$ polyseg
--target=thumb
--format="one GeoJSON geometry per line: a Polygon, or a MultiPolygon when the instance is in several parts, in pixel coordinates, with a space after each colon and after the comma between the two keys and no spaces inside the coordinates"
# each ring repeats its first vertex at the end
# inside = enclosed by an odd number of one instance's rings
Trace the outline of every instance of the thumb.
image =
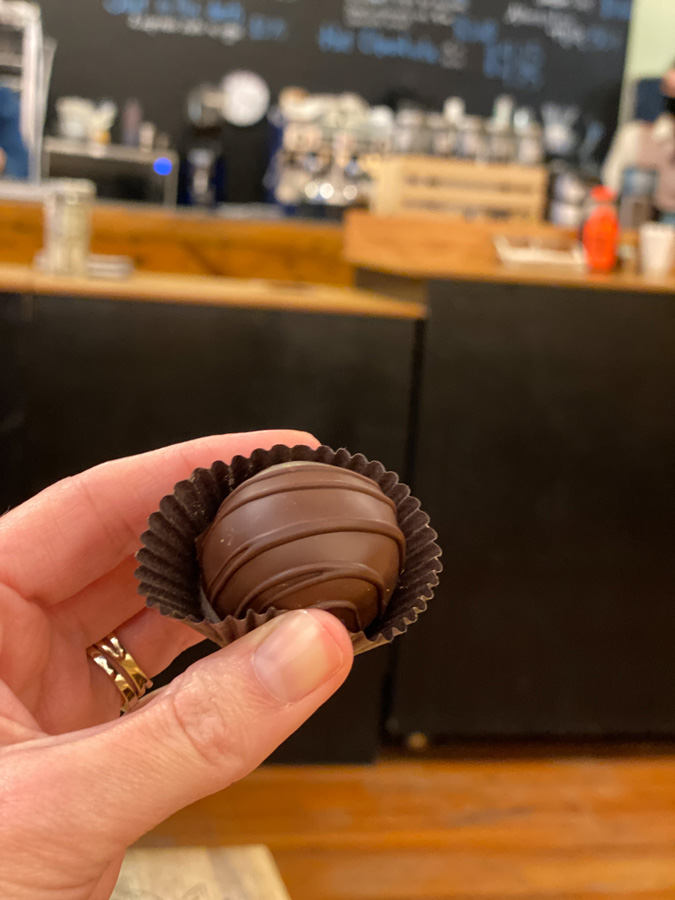
{"type": "Polygon", "coordinates": [[[56,829],[63,829],[63,818],[84,837],[92,851],[99,847],[103,856],[125,847],[180,808],[221,789],[249,773],[310,716],[344,681],[351,667],[352,649],[348,634],[333,615],[318,611],[299,611],[282,615],[229,647],[196,664],[143,707],[112,724],[31,745],[23,761],[23,790],[41,798],[40,807],[48,815],[40,827],[50,829],[49,816],[54,815],[56,829]]]}

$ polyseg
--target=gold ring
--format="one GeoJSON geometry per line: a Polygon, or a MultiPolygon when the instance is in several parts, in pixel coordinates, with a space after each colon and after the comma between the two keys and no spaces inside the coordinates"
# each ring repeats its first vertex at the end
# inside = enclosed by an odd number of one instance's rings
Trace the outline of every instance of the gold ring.
{"type": "Polygon", "coordinates": [[[93,644],[87,651],[91,659],[110,677],[122,696],[122,712],[126,713],[132,710],[144,695],[152,686],[152,682],[140,667],[134,658],[123,646],[115,634],[110,634],[105,638],[93,644]]]}

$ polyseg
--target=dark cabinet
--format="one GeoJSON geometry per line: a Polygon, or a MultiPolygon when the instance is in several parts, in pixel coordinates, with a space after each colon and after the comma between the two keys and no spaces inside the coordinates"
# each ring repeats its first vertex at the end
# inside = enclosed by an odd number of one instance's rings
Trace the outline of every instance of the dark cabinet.
{"type": "Polygon", "coordinates": [[[455,737],[547,735],[674,735],[675,731],[675,309],[672,296],[486,284],[433,284],[421,393],[415,488],[439,532],[446,569],[433,607],[399,647],[389,727],[396,735],[414,732],[455,737]]]}
{"type": "Polygon", "coordinates": [[[295,428],[312,432],[328,444],[357,449],[399,471],[404,464],[415,322],[410,321],[200,306],[60,297],[34,298],[30,340],[24,364],[29,402],[28,449],[33,490],[102,461],[209,434],[273,428],[295,428]]]}
{"type": "Polygon", "coordinates": [[[22,301],[20,295],[0,294],[0,515],[23,499],[26,494],[24,455],[25,396],[20,364],[20,349],[24,335],[24,325],[22,315],[22,301]]]}
{"type": "MultiPolygon", "coordinates": [[[[675,307],[669,295],[438,281],[430,287],[430,316],[426,323],[341,316],[70,298],[5,298],[0,319],[2,411],[15,430],[0,437],[2,503],[8,505],[60,478],[105,460],[210,433],[290,426],[311,431],[327,443],[358,449],[414,479],[414,486],[440,535],[446,569],[431,609],[395,648],[393,669],[387,673],[388,651],[360,657],[348,685],[276,757],[285,761],[367,761],[377,753],[385,692],[388,730],[396,736],[416,732],[456,738],[546,736],[675,736],[675,307]]],[[[173,673],[210,648],[203,646],[175,664],[173,673]]]]}

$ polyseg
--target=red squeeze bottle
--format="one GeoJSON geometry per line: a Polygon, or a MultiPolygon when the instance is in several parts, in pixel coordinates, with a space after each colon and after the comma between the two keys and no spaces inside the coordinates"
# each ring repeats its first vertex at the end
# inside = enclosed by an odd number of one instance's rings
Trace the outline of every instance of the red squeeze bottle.
{"type": "Polygon", "coordinates": [[[591,208],[582,230],[582,240],[589,270],[596,272],[611,272],[616,268],[619,237],[619,221],[617,211],[614,204],[614,194],[609,188],[598,186],[591,190],[591,208]]]}

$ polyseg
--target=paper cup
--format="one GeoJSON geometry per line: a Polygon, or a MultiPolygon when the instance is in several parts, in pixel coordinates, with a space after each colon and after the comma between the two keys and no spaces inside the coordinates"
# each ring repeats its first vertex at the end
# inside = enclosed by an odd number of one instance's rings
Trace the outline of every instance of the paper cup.
{"type": "Polygon", "coordinates": [[[142,537],[143,547],[137,555],[140,566],[135,574],[140,582],[139,591],[146,599],[147,604],[164,615],[184,622],[222,647],[286,611],[271,609],[262,614],[249,610],[242,619],[231,616],[221,620],[202,591],[195,541],[212,523],[221,504],[238,486],[261,471],[277,464],[295,461],[314,461],[351,470],[372,479],[395,504],[398,524],[406,540],[406,561],[404,570],[385,610],[365,631],[351,636],[355,652],[361,653],[390,642],[415,622],[431,600],[442,569],[437,537],[420,505],[395,473],[387,471],[381,463],[369,461],[365,456],[323,446],[317,449],[301,446],[291,448],[279,445],[269,450],[257,450],[249,457],[235,457],[230,464],[216,462],[208,469],[197,469],[188,480],[177,484],[173,493],[162,500],[159,509],[149,518],[149,529],[142,537]]]}
{"type": "Polygon", "coordinates": [[[648,277],[666,277],[672,269],[675,261],[675,226],[669,224],[650,222],[642,225],[640,229],[640,244],[641,266],[642,273],[648,277]]]}

